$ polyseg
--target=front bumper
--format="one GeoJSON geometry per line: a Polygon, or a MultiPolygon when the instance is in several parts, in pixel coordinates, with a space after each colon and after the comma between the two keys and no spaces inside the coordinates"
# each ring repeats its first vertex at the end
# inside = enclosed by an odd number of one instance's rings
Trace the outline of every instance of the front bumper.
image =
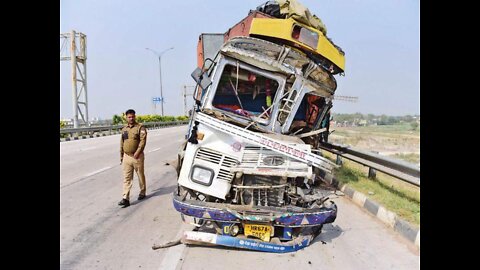
{"type": "Polygon", "coordinates": [[[297,251],[309,245],[313,237],[312,235],[302,236],[294,240],[279,244],[270,243],[259,240],[239,238],[226,235],[219,235],[211,233],[192,231],[185,231],[181,241],[185,244],[195,244],[200,245],[204,244],[211,245],[218,245],[231,247],[259,251],[277,253],[284,253],[297,251]]]}
{"type": "Polygon", "coordinates": [[[337,206],[332,202],[330,207],[322,207],[310,209],[306,209],[298,207],[280,207],[258,206],[252,207],[248,206],[219,203],[205,202],[194,200],[182,200],[174,191],[173,196],[173,203],[176,210],[185,215],[207,220],[211,220],[219,222],[239,223],[243,221],[268,222],[274,226],[289,227],[304,227],[321,225],[327,223],[331,223],[336,219],[337,211],[337,206]]]}

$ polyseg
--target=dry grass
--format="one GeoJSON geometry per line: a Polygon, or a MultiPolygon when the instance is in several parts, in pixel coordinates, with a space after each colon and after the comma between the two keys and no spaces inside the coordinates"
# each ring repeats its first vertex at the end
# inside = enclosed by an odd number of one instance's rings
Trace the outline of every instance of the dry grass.
{"type": "MultiPolygon", "coordinates": [[[[376,179],[372,180],[367,177],[368,173],[368,167],[343,158],[344,165],[340,168],[334,171],[335,177],[339,182],[347,184],[356,190],[363,193],[368,197],[382,205],[387,209],[395,213],[405,220],[417,225],[420,225],[420,189],[417,187],[377,171],[376,179]]],[[[381,154],[400,159],[416,164],[420,163],[419,138],[419,132],[411,131],[405,126],[398,125],[396,126],[356,127],[350,127],[334,128],[336,130],[329,139],[331,142],[350,145],[355,148],[370,151],[375,151],[381,154]]],[[[323,155],[334,161],[336,157],[335,155],[324,151],[323,155]]]]}
{"type": "Polygon", "coordinates": [[[357,149],[376,152],[382,155],[388,156],[410,162],[418,165],[420,161],[420,131],[412,131],[409,125],[404,125],[379,126],[357,127],[331,127],[336,131],[329,136],[329,141],[333,143],[349,145],[357,149]]]}

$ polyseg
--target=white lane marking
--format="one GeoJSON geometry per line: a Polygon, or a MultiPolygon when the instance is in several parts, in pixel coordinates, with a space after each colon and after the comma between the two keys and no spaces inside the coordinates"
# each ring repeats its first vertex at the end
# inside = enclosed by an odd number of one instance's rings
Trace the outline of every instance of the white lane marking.
{"type": "Polygon", "coordinates": [[[88,174],[81,178],[91,177],[89,176],[91,176],[104,171],[109,169],[113,167],[114,166],[111,166],[107,167],[100,169],[88,174]]]}
{"type": "Polygon", "coordinates": [[[163,147],[159,147],[157,148],[156,148],[147,152],[148,153],[154,152],[159,150],[163,147]]]}
{"type": "Polygon", "coordinates": [[[159,268],[157,269],[162,270],[175,270],[179,262],[185,248],[185,244],[179,244],[179,245],[172,247],[168,248],[168,250],[159,268]]]}
{"type": "Polygon", "coordinates": [[[173,130],[170,132],[165,132],[167,131],[160,129],[156,129],[158,130],[152,130],[151,133],[152,135],[157,137],[158,136],[176,135],[181,135],[183,138],[186,133],[186,130],[178,131],[180,130],[173,130]]]}
{"type": "Polygon", "coordinates": [[[98,147],[88,147],[86,148],[80,149],[80,151],[83,151],[95,149],[98,147]]]}
{"type": "Polygon", "coordinates": [[[72,185],[85,180],[89,177],[99,173],[105,171],[114,167],[115,166],[109,166],[93,172],[79,178],[69,183],[60,186],[60,189],[62,189],[64,188],[72,185]]]}
{"type": "MultiPolygon", "coordinates": [[[[160,265],[159,270],[175,270],[180,262],[180,260],[185,250],[186,245],[182,243],[179,243],[181,244],[171,247],[169,247],[160,265]]],[[[192,230],[193,228],[190,224],[190,227],[188,224],[182,223],[180,230],[177,234],[174,239],[178,239],[182,237],[185,230],[192,230]]]]}

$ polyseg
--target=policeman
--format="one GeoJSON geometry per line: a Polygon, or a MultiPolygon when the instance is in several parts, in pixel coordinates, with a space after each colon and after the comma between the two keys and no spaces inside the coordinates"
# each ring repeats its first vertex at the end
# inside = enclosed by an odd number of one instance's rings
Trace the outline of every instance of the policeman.
{"type": "Polygon", "coordinates": [[[137,174],[139,180],[140,192],[137,200],[143,200],[146,196],[146,181],[144,173],[144,154],[143,152],[146,144],[147,134],[146,128],[141,124],[136,122],[135,117],[135,112],[132,108],[125,112],[128,124],[122,128],[120,146],[120,154],[121,164],[123,164],[123,173],[124,177],[123,186],[123,198],[118,204],[124,208],[130,206],[129,198],[132,185],[133,175],[134,169],[137,174]]]}

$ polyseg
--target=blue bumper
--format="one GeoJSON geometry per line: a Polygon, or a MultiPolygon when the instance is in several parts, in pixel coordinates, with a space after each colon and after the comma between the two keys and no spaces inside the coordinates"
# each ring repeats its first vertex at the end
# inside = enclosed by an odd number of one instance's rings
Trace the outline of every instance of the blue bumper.
{"type": "Polygon", "coordinates": [[[308,246],[313,237],[314,236],[304,236],[291,241],[280,244],[276,244],[252,239],[246,239],[224,235],[218,235],[210,233],[189,231],[184,233],[182,240],[182,243],[191,244],[210,244],[252,250],[265,252],[280,253],[294,252],[308,246]]]}
{"type": "Polygon", "coordinates": [[[174,191],[173,198],[173,203],[176,210],[185,215],[208,220],[212,220],[220,222],[240,222],[244,221],[263,222],[271,222],[272,225],[286,227],[301,227],[321,225],[327,223],[332,223],[336,218],[337,212],[337,208],[334,203],[329,207],[323,207],[311,209],[279,207],[256,206],[252,209],[248,209],[242,206],[218,203],[204,202],[193,200],[181,200],[179,196],[174,191]]]}

